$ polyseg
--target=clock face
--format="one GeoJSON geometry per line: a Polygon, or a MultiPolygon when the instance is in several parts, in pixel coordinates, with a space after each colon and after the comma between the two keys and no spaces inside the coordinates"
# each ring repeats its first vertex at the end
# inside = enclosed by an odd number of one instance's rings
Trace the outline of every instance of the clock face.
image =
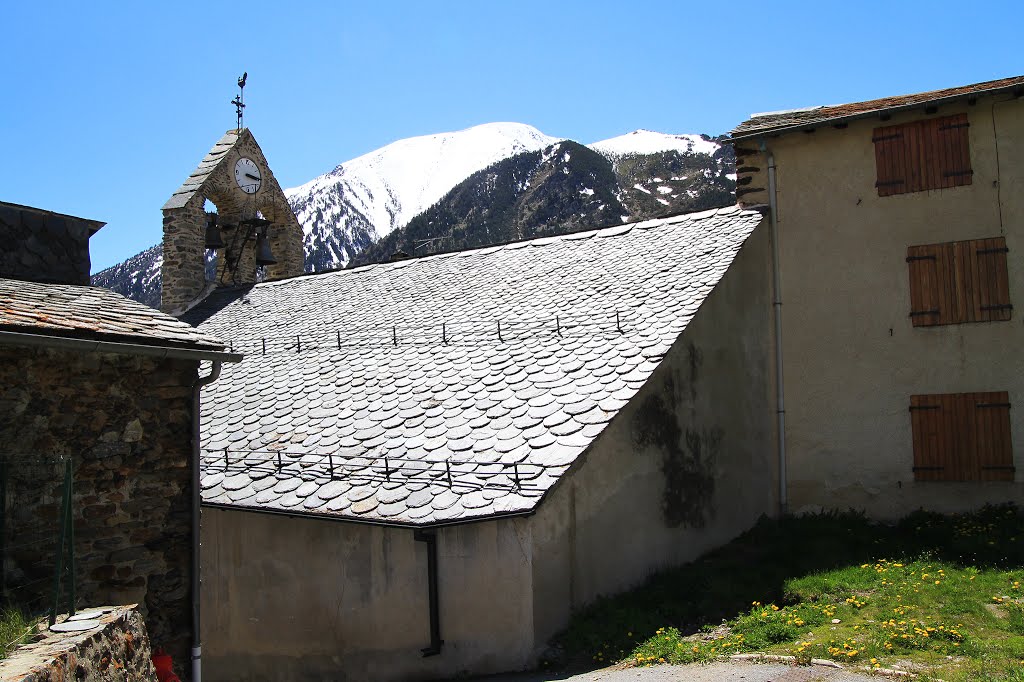
{"type": "Polygon", "coordinates": [[[246,157],[242,157],[235,164],[234,174],[236,182],[241,190],[249,194],[254,194],[260,189],[262,181],[262,176],[260,170],[254,161],[246,157]]]}

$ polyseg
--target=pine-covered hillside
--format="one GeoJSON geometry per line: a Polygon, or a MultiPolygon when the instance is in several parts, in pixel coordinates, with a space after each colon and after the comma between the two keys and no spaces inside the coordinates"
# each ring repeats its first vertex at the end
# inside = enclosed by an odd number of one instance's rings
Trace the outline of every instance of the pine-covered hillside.
{"type": "Polygon", "coordinates": [[[726,205],[735,201],[732,147],[716,145],[712,154],[673,150],[642,154],[604,154],[571,141],[562,141],[539,151],[520,154],[501,161],[469,177],[406,226],[381,239],[356,258],[357,263],[379,262],[400,253],[415,256],[563,233],[726,205]]]}
{"type": "Polygon", "coordinates": [[[107,288],[127,297],[155,308],[159,308],[161,292],[162,245],[158,244],[143,251],[118,264],[93,275],[91,279],[93,285],[107,288]]]}

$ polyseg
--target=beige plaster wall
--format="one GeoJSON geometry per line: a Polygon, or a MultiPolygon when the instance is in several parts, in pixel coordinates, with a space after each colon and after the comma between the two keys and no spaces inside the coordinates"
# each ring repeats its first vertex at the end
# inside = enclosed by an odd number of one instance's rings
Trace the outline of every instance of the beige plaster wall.
{"type": "Polygon", "coordinates": [[[438,529],[439,598],[442,654],[424,659],[419,651],[430,643],[425,543],[413,541],[413,530],[207,508],[203,510],[202,592],[204,680],[424,680],[455,676],[465,671],[481,674],[524,667],[532,653],[531,541],[528,519],[506,519],[438,529]]]}
{"type": "Polygon", "coordinates": [[[593,601],[598,595],[618,592],[638,584],[657,570],[686,562],[732,539],[750,526],[763,514],[773,514],[777,501],[772,365],[769,247],[766,223],[755,230],[728,271],[646,385],[614,419],[584,457],[582,464],[545,500],[533,518],[533,606],[537,649],[542,651],[548,638],[566,626],[571,611],[593,601]]]}
{"type": "Polygon", "coordinates": [[[924,118],[923,111],[851,123],[847,129],[821,128],[812,134],[794,133],[765,141],[776,161],[784,324],[783,338],[790,509],[796,512],[824,507],[865,509],[871,516],[894,517],[920,507],[949,511],[976,507],[987,502],[1024,501],[1024,457],[1024,365],[1022,361],[1024,293],[1024,102],[1004,97],[941,107],[935,116],[968,113],[973,182],[969,186],[879,198],[874,186],[876,175],[872,128],[924,118]],[[1017,483],[914,483],[909,396],[915,394],[967,392],[1009,390],[1017,483]],[[1005,235],[1009,250],[1010,296],[1015,308],[1012,321],[913,328],[908,315],[910,307],[906,246],[1005,235]]]}

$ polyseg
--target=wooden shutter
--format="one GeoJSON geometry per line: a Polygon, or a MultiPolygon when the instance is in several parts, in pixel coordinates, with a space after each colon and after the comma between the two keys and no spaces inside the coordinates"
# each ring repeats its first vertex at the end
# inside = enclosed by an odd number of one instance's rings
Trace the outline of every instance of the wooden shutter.
{"type": "Polygon", "coordinates": [[[910,410],[913,438],[915,481],[1013,481],[1014,477],[1009,415],[1009,398],[1006,392],[989,393],[943,394],[911,396],[910,410]]]}
{"type": "Polygon", "coordinates": [[[968,130],[970,125],[965,114],[929,119],[898,125],[874,128],[872,139],[875,146],[876,168],[876,186],[879,197],[972,184],[973,171],[971,167],[968,130]]]}
{"type": "Polygon", "coordinates": [[[907,147],[904,137],[905,133],[904,126],[888,126],[875,129],[872,139],[875,145],[876,167],[877,175],[876,188],[880,197],[908,192],[907,185],[907,147]]]}
{"type": "Polygon", "coordinates": [[[977,322],[1010,320],[1012,308],[1010,301],[1005,237],[915,246],[908,247],[906,259],[909,271],[911,305],[910,316],[913,326],[930,326],[977,322]]]}
{"type": "Polygon", "coordinates": [[[980,480],[1013,481],[1015,470],[1013,463],[1010,426],[1010,406],[1008,392],[972,394],[975,420],[976,442],[980,480]]]}
{"type": "Polygon", "coordinates": [[[975,250],[973,241],[953,242],[949,245],[953,253],[954,269],[951,273],[956,300],[956,311],[954,317],[947,324],[978,321],[977,316],[980,305],[975,250]]]}
{"type": "Polygon", "coordinates": [[[921,189],[946,188],[971,184],[973,176],[970,159],[968,134],[969,124],[966,113],[926,121],[935,128],[935,146],[931,148],[935,165],[938,169],[938,185],[921,189]]]}
{"type": "Polygon", "coordinates": [[[1004,237],[967,242],[969,246],[967,256],[971,276],[973,321],[1006,321],[1011,319],[1012,306],[1010,302],[1007,260],[1008,249],[1004,237]]]}
{"type": "MultiPolygon", "coordinates": [[[[942,280],[940,268],[941,245],[909,246],[906,258],[909,268],[911,304],[910,316],[913,326],[931,326],[940,324],[943,307],[941,300],[942,280]]],[[[948,314],[948,301],[946,305],[948,314]]]]}
{"type": "Polygon", "coordinates": [[[944,480],[947,474],[946,469],[948,463],[949,429],[945,427],[946,420],[950,415],[940,396],[919,395],[911,397],[910,411],[913,435],[914,461],[913,469],[915,481],[935,481],[944,480]]]}

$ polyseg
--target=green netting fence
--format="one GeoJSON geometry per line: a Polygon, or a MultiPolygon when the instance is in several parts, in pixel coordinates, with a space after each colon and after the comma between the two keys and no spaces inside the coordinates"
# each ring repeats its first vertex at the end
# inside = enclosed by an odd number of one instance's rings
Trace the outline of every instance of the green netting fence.
{"type": "Polygon", "coordinates": [[[74,544],[73,502],[74,466],[71,456],[15,453],[0,453],[0,608],[17,610],[31,618],[47,616],[52,626],[59,612],[74,615],[76,578],[74,544]]]}

